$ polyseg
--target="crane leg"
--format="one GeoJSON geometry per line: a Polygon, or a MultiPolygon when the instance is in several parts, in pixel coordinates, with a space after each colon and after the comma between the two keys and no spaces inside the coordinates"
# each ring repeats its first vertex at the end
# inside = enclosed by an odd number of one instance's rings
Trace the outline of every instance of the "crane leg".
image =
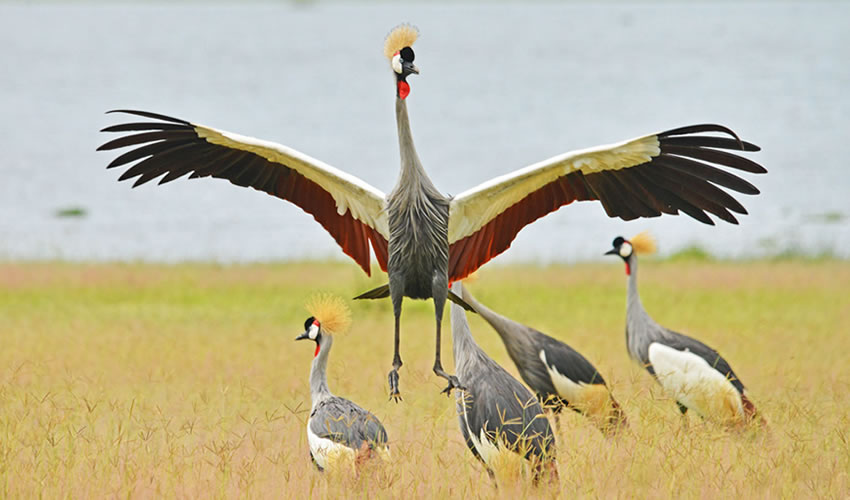
{"type": "Polygon", "coordinates": [[[388,379],[390,390],[389,399],[398,403],[402,398],[399,389],[399,378],[398,371],[403,365],[400,355],[399,349],[400,343],[400,325],[401,305],[403,297],[400,293],[398,296],[394,295],[392,297],[395,321],[394,338],[394,354],[392,364],[393,368],[388,375],[388,379]]]}
{"type": "Polygon", "coordinates": [[[464,390],[456,376],[451,375],[444,371],[441,362],[441,327],[444,307],[448,294],[447,283],[439,279],[435,275],[432,291],[435,309],[436,325],[436,339],[435,360],[433,368],[434,373],[448,381],[448,386],[440,392],[446,394],[450,397],[452,389],[456,389],[464,390]]]}

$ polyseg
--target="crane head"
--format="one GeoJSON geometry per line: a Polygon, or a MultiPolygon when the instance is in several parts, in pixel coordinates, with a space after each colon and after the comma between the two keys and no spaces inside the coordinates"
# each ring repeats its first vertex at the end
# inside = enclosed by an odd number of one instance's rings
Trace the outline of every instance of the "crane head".
{"type": "Polygon", "coordinates": [[[320,323],[315,317],[311,316],[304,323],[305,330],[302,334],[295,338],[296,341],[307,339],[313,340],[316,344],[316,348],[314,353],[314,357],[317,356],[320,350],[322,332],[320,323]]]}
{"type": "Polygon", "coordinates": [[[419,70],[414,64],[415,55],[411,46],[415,42],[418,37],[418,30],[414,27],[408,24],[401,24],[392,30],[385,40],[384,49],[384,54],[389,60],[394,73],[396,77],[397,95],[400,99],[404,99],[410,94],[410,87],[406,80],[407,76],[411,74],[418,74],[419,70]]]}
{"type": "Polygon", "coordinates": [[[644,231],[627,240],[621,236],[615,238],[612,244],[613,248],[604,254],[607,255],[618,255],[623,259],[626,265],[626,275],[630,274],[630,267],[629,263],[630,259],[633,255],[647,255],[655,253],[657,248],[655,240],[648,231],[644,231]]]}
{"type": "Polygon", "coordinates": [[[613,240],[612,246],[613,248],[605,253],[605,255],[618,255],[626,261],[633,253],[633,248],[631,243],[620,235],[613,240]]]}
{"type": "Polygon", "coordinates": [[[626,275],[630,275],[630,267],[629,260],[633,254],[633,248],[630,242],[621,236],[619,236],[614,239],[612,244],[613,248],[605,253],[605,255],[617,255],[621,257],[625,264],[626,275]]]}

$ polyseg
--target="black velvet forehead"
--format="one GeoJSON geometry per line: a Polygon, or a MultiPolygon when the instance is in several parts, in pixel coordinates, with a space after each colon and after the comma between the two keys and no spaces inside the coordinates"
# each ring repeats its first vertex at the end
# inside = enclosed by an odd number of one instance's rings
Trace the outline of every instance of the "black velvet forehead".
{"type": "Polygon", "coordinates": [[[619,247],[623,244],[625,240],[622,236],[617,236],[613,241],[613,245],[615,248],[619,247]]]}
{"type": "Polygon", "coordinates": [[[304,326],[305,330],[309,330],[315,320],[316,319],[312,316],[305,321],[305,322],[304,326]]]}
{"type": "Polygon", "coordinates": [[[413,62],[415,58],[415,55],[411,47],[408,46],[401,49],[400,54],[401,59],[407,62],[413,62]]]}

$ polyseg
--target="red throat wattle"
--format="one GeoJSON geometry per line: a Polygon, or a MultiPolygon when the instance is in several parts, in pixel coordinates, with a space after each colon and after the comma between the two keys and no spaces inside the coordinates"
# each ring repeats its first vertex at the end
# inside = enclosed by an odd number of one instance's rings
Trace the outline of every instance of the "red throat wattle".
{"type": "Polygon", "coordinates": [[[320,350],[320,346],[317,342],[316,347],[314,354],[314,359],[317,355],[318,356],[320,350]]]}
{"type": "Polygon", "coordinates": [[[630,274],[630,266],[628,262],[625,262],[625,271],[627,276],[631,275],[630,274]]]}
{"type": "Polygon", "coordinates": [[[410,87],[408,83],[404,81],[398,80],[398,95],[403,101],[409,95],[410,91],[410,87]]]}

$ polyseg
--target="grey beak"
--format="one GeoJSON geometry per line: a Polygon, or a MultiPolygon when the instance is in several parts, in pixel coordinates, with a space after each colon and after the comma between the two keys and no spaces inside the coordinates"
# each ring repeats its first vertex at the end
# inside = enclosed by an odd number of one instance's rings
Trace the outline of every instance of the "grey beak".
{"type": "Polygon", "coordinates": [[[297,341],[298,340],[308,339],[309,338],[309,334],[308,331],[306,331],[294,339],[297,341]]]}
{"type": "Polygon", "coordinates": [[[606,254],[603,255],[618,255],[619,253],[617,249],[615,248],[612,249],[604,253],[606,254]]]}
{"type": "Polygon", "coordinates": [[[418,69],[413,63],[407,62],[403,62],[402,65],[405,73],[419,74],[419,70],[418,69]]]}

